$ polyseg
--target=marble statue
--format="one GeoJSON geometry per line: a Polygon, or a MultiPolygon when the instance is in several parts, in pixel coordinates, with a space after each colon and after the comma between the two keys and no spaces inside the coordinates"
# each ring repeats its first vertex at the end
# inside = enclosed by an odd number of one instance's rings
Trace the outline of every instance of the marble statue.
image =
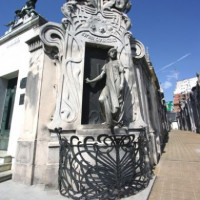
{"type": "Polygon", "coordinates": [[[23,19],[26,15],[29,17],[31,17],[32,13],[34,15],[38,15],[36,11],[35,10],[35,5],[37,1],[38,0],[28,0],[22,8],[15,11],[15,15],[14,20],[5,25],[5,26],[9,27],[10,25],[11,27],[17,24],[19,20],[19,19],[23,19]]]}
{"type": "Polygon", "coordinates": [[[16,10],[15,12],[16,16],[18,16],[20,18],[24,17],[26,15],[30,16],[32,14],[30,13],[35,13],[36,15],[35,9],[35,5],[37,1],[38,0],[29,0],[29,2],[28,0],[24,6],[23,6],[21,10],[16,10]]]}
{"type": "Polygon", "coordinates": [[[102,115],[105,120],[107,125],[109,126],[113,126],[117,125],[120,126],[124,123],[122,122],[123,112],[123,99],[124,77],[124,69],[122,65],[118,59],[117,61],[117,51],[115,48],[111,48],[108,52],[109,59],[108,63],[103,66],[101,74],[95,78],[91,80],[87,78],[85,83],[92,83],[101,80],[105,75],[106,77],[106,84],[101,93],[99,99],[99,101],[101,108],[102,115]]]}

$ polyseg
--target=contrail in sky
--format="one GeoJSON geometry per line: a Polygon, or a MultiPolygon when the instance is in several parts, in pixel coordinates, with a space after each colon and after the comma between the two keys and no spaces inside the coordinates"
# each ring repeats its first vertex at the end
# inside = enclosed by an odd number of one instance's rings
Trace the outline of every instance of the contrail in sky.
{"type": "Polygon", "coordinates": [[[186,54],[175,61],[169,64],[164,66],[159,70],[158,69],[158,73],[160,71],[162,71],[166,69],[180,61],[191,55],[191,53],[188,53],[186,54]]]}

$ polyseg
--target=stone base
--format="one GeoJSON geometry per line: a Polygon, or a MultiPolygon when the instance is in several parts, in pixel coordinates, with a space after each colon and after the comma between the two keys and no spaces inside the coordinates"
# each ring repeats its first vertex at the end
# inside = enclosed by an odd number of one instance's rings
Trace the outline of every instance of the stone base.
{"type": "Polygon", "coordinates": [[[0,183],[3,182],[12,178],[12,172],[10,169],[9,171],[1,172],[0,175],[0,183]]]}

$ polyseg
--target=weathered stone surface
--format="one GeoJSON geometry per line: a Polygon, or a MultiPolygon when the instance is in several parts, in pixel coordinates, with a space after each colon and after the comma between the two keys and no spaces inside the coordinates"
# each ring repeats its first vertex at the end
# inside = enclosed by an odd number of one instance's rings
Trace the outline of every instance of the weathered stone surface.
{"type": "Polygon", "coordinates": [[[54,146],[52,146],[53,144],[51,144],[51,147],[49,147],[48,156],[48,164],[52,164],[50,165],[56,164],[56,166],[59,162],[59,144],[57,141],[55,144],[54,142],[54,146]]]}
{"type": "Polygon", "coordinates": [[[15,163],[14,171],[13,176],[13,180],[19,182],[29,185],[33,184],[32,183],[32,175],[33,171],[32,170],[33,166],[29,164],[15,163]]]}
{"type": "Polygon", "coordinates": [[[29,165],[33,163],[34,158],[33,157],[34,147],[35,143],[31,141],[18,141],[18,146],[16,154],[16,163],[23,164],[29,164],[29,165]]]}
{"type": "Polygon", "coordinates": [[[58,91],[57,90],[57,86],[56,84],[59,77],[57,76],[58,66],[52,60],[49,56],[45,55],[44,58],[44,66],[42,78],[41,93],[40,102],[40,106],[38,111],[40,114],[39,113],[38,128],[38,134],[37,136],[38,140],[47,141],[49,141],[50,133],[48,127],[48,126],[51,122],[53,117],[53,113],[55,109],[56,97],[58,91]]]}
{"type": "Polygon", "coordinates": [[[39,119],[38,116],[40,101],[41,90],[42,78],[43,71],[44,53],[39,49],[33,53],[30,62],[29,70],[27,78],[26,92],[25,99],[25,115],[24,126],[19,139],[18,144],[16,156],[16,164],[14,170],[14,174],[13,176],[16,181],[21,181],[28,184],[32,184],[33,180],[33,176],[35,164],[35,159],[37,146],[38,124],[39,119]],[[24,181],[22,177],[21,177],[23,172],[21,170],[22,167],[24,171],[24,181]]]}
{"type": "Polygon", "coordinates": [[[38,139],[37,144],[35,159],[35,165],[46,165],[47,161],[48,153],[48,141],[43,141],[39,140],[38,139]]]}
{"type": "MultiPolygon", "coordinates": [[[[46,179],[47,174],[46,173],[46,167],[47,169],[46,162],[44,165],[36,164],[34,167],[34,175],[32,184],[35,185],[44,184],[46,179]]],[[[51,174],[48,174],[48,176],[51,176],[51,174]]]]}
{"type": "Polygon", "coordinates": [[[58,178],[57,180],[58,174],[58,165],[47,165],[46,172],[46,177],[45,186],[48,188],[58,188],[58,178]]]}

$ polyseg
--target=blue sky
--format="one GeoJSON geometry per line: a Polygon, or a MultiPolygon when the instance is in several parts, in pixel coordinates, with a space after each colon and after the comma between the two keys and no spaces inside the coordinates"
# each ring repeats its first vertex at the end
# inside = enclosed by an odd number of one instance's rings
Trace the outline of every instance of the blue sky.
{"type": "MultiPolygon", "coordinates": [[[[132,8],[128,15],[131,19],[133,24],[131,31],[134,37],[142,42],[148,49],[150,56],[152,62],[159,80],[165,92],[165,99],[168,101],[173,99],[173,93],[177,80],[182,80],[188,78],[196,77],[196,72],[200,72],[200,0],[132,0],[132,8]]],[[[37,12],[48,20],[60,23],[63,16],[60,10],[61,6],[65,3],[65,0],[50,0],[46,1],[42,0],[38,0],[36,7],[37,12]]],[[[14,19],[14,11],[21,8],[27,0],[2,0],[0,8],[0,37],[4,34],[7,29],[4,25],[14,19]]]]}

